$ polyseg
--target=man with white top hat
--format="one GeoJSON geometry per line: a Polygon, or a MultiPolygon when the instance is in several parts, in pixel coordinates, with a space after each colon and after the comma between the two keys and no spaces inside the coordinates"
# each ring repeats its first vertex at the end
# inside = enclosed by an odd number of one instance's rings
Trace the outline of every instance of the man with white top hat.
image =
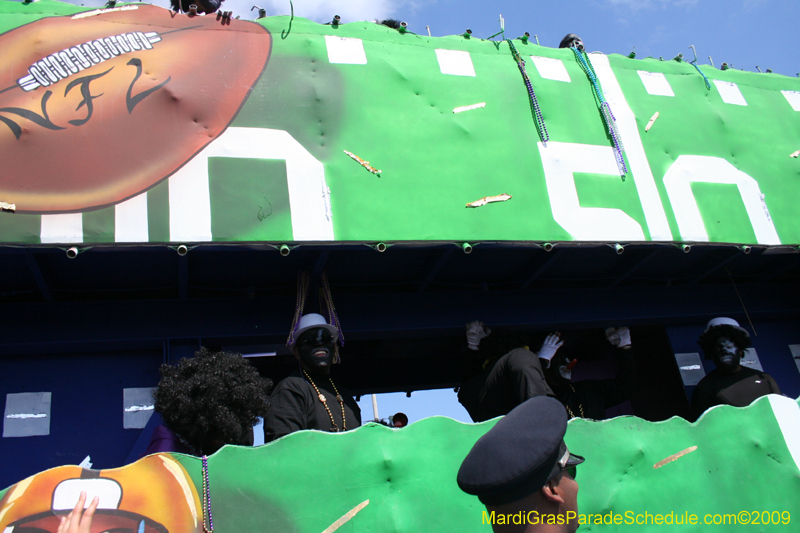
{"type": "Polygon", "coordinates": [[[578,526],[576,466],[584,461],[583,457],[570,453],[563,439],[567,428],[567,414],[563,405],[556,399],[545,396],[537,396],[521,404],[496,423],[494,427],[478,440],[462,463],[457,476],[458,485],[466,493],[476,495],[486,508],[481,517],[475,517],[483,523],[490,523],[494,532],[555,532],[573,533],[578,526]]]}
{"type": "Polygon", "coordinates": [[[293,432],[308,429],[337,432],[353,429],[361,425],[361,415],[359,406],[348,392],[340,386],[335,384],[330,375],[331,367],[335,362],[336,349],[335,344],[340,332],[337,328],[329,324],[322,315],[313,313],[302,316],[292,337],[294,353],[300,367],[278,384],[272,393],[264,423],[265,443],[293,432]]]}
{"type": "Polygon", "coordinates": [[[692,395],[692,414],[694,421],[707,409],[713,406],[724,404],[740,407],[746,406],[759,397],[772,393],[780,394],[780,390],[774,379],[768,374],[742,366],[740,362],[746,350],[751,344],[749,333],[735,320],[727,317],[719,317],[711,320],[698,341],[707,358],[713,361],[716,367],[699,382],[692,395]]]}

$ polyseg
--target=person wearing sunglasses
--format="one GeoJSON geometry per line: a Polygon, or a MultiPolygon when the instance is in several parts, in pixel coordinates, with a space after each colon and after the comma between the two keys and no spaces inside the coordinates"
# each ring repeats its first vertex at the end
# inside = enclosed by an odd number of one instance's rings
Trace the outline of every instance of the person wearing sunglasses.
{"type": "Polygon", "coordinates": [[[328,324],[322,315],[311,313],[301,317],[293,337],[295,341],[293,347],[295,357],[298,362],[299,368],[279,383],[272,392],[264,422],[265,442],[269,442],[296,431],[308,429],[335,432],[346,431],[361,426],[361,414],[359,406],[349,393],[331,378],[331,368],[337,361],[335,344],[339,334],[338,328],[328,324]]]}
{"type": "Polygon", "coordinates": [[[538,395],[515,408],[477,441],[462,463],[457,476],[457,483],[464,492],[478,497],[487,509],[475,520],[491,524],[494,532],[547,532],[572,533],[578,528],[578,518],[576,468],[585,458],[570,452],[564,440],[567,427],[567,414],[563,405],[556,399],[538,395]]]}

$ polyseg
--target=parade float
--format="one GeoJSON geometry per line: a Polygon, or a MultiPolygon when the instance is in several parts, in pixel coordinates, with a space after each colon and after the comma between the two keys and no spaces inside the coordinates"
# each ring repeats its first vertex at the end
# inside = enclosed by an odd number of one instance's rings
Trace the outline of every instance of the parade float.
{"type": "MultiPolygon", "coordinates": [[[[285,345],[296,303],[298,273],[307,271],[312,294],[326,277],[347,340],[338,374],[355,394],[458,387],[465,322],[479,317],[488,324],[566,332],[567,348],[583,354],[589,378],[605,371],[591,332],[608,325],[631,325],[643,391],[632,399],[631,417],[571,422],[566,442],[588,458],[579,480],[581,513],[704,515],[757,512],[760,523],[796,514],[800,433],[799,387],[800,223],[794,208],[800,185],[800,79],[720,69],[685,60],[638,59],[539,46],[527,38],[430,37],[369,22],[319,24],[294,16],[245,19],[183,14],[136,2],[98,10],[43,0],[0,5],[0,154],[0,292],[3,301],[0,390],[5,398],[0,530],[56,530],[56,515],[84,485],[102,493],[103,527],[139,531],[200,531],[210,509],[221,531],[487,530],[478,500],[459,492],[454,473],[469,448],[492,424],[467,425],[435,417],[398,430],[372,425],[341,435],[297,433],[258,449],[227,447],[208,459],[166,454],[139,460],[154,422],[148,399],[162,363],[189,356],[201,345],[245,353],[263,374],[280,380],[295,364],[285,345]],[[705,371],[695,340],[713,316],[733,316],[754,335],[747,363],[771,373],[789,398],[767,397],[744,409],[716,407],[695,424],[686,423],[687,394],[705,371]]],[[[586,531],[615,531],[630,525],[585,524],[586,531]]],[[[724,531],[770,527],[737,523],[724,531]]]]}

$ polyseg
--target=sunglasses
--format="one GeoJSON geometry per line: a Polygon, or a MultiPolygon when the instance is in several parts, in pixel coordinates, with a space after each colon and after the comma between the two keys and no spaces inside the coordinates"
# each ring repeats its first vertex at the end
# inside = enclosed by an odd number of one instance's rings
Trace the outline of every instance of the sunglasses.
{"type": "Polygon", "coordinates": [[[560,467],[562,472],[566,472],[573,480],[576,479],[577,471],[577,465],[567,466],[567,462],[569,461],[570,455],[569,451],[565,448],[563,456],[559,459],[558,464],[560,467]]]}
{"type": "Polygon", "coordinates": [[[326,344],[332,341],[332,336],[330,332],[323,328],[308,330],[296,341],[298,345],[314,346],[319,343],[326,344]]]}

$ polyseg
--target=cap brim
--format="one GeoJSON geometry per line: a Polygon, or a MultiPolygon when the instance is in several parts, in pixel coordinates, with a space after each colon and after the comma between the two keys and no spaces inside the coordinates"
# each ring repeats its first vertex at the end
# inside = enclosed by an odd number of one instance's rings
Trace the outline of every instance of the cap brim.
{"type": "Polygon", "coordinates": [[[578,465],[584,462],[585,458],[581,456],[574,454],[570,452],[570,456],[566,464],[567,467],[570,467],[578,465]]]}
{"type": "Polygon", "coordinates": [[[561,471],[584,462],[584,457],[571,453],[568,449],[566,443],[562,441],[561,445],[560,445],[556,456],[561,459],[555,462],[546,479],[549,480],[555,476],[561,471]],[[564,460],[564,456],[568,456],[565,462],[564,460]]]}

